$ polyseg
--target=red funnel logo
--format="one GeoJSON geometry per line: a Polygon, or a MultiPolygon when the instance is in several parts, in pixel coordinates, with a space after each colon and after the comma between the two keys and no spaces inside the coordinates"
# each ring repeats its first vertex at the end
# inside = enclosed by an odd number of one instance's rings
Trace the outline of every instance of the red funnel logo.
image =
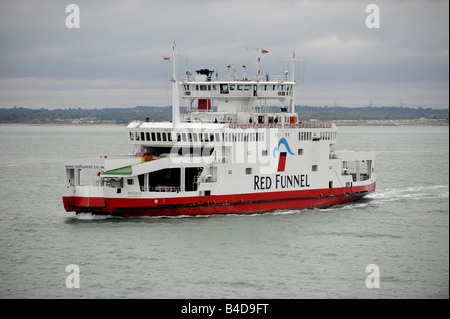
{"type": "Polygon", "coordinates": [[[283,172],[285,171],[285,167],[286,161],[287,152],[280,152],[280,154],[278,166],[278,172],[283,172]]]}

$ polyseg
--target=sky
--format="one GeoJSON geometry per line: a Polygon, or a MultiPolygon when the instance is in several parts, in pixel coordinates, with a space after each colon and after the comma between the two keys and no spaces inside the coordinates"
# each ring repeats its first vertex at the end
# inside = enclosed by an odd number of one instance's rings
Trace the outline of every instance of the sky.
{"type": "Polygon", "coordinates": [[[358,107],[365,106],[389,106],[449,108],[449,0],[316,0],[312,1],[304,0],[167,0],[163,1],[141,0],[67,0],[0,0],[0,108],[24,107],[29,108],[92,108],[172,105],[170,88],[171,64],[162,57],[171,52],[171,45],[175,40],[180,53],[177,78],[186,77],[184,72],[205,68],[213,69],[226,79],[227,64],[232,64],[239,76],[243,74],[242,65],[247,64],[247,74],[250,78],[256,74],[256,51],[247,48],[261,48],[270,52],[261,56],[261,73],[275,75],[291,69],[289,60],[295,50],[297,60],[295,69],[297,105],[358,107]],[[79,28],[67,28],[66,20],[74,12],[65,8],[72,3],[79,7],[79,28]],[[379,27],[368,28],[376,22],[376,12],[366,9],[371,2],[379,7],[379,27]]]}

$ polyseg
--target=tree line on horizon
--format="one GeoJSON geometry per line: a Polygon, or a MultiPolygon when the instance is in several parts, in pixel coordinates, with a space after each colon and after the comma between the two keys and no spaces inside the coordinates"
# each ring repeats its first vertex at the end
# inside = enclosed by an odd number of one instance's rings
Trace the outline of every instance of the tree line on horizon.
{"type": "MultiPolygon", "coordinates": [[[[79,108],[57,109],[48,109],[44,108],[36,109],[18,107],[10,108],[0,108],[0,123],[8,124],[9,123],[37,124],[66,123],[72,121],[79,121],[91,123],[106,123],[127,124],[132,121],[137,120],[144,120],[148,116],[152,122],[171,121],[171,106],[156,107],[152,106],[137,106],[126,108],[103,108],[89,109],[79,108]]],[[[334,107],[316,107],[304,105],[305,106],[296,106],[295,110],[301,119],[305,120],[314,119],[325,121],[354,120],[410,120],[423,118],[428,119],[438,119],[449,120],[449,109],[393,107],[342,107],[338,106],[334,107]]],[[[280,107],[273,106],[268,108],[270,112],[280,112],[280,107]]],[[[180,113],[187,113],[187,107],[180,107],[180,113]]]]}

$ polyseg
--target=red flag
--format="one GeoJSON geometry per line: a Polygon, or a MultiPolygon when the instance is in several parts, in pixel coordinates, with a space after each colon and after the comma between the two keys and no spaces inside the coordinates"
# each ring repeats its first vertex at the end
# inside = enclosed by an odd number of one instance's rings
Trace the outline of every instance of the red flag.
{"type": "Polygon", "coordinates": [[[164,60],[170,60],[170,58],[168,57],[164,57],[164,60]]]}
{"type": "Polygon", "coordinates": [[[262,53],[264,54],[265,53],[269,53],[269,51],[267,50],[262,49],[262,53]]]}

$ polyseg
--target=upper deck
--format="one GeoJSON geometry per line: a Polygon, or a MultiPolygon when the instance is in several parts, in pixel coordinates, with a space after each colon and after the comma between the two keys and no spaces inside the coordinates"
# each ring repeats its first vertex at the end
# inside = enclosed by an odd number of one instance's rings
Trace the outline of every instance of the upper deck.
{"type": "Polygon", "coordinates": [[[181,98],[185,100],[189,101],[189,113],[197,112],[202,113],[209,112],[213,112],[214,106],[217,106],[217,113],[230,116],[225,121],[238,122],[242,122],[243,119],[248,120],[248,116],[243,117],[238,115],[238,113],[264,113],[264,107],[277,103],[281,103],[283,110],[293,113],[293,109],[295,94],[294,90],[296,83],[293,81],[288,81],[287,76],[283,77],[274,77],[270,79],[269,75],[266,75],[265,80],[256,79],[250,80],[245,75],[241,78],[234,76],[233,80],[218,80],[216,76],[212,76],[213,70],[206,69],[196,70],[197,74],[192,82],[189,75],[187,79],[182,79],[179,83],[181,86],[181,98]]]}
{"type": "Polygon", "coordinates": [[[182,81],[182,93],[181,97],[187,99],[199,99],[203,98],[208,99],[240,99],[245,98],[274,99],[284,101],[285,99],[293,96],[293,88],[296,82],[285,82],[281,79],[278,81],[261,82],[253,81],[225,81],[203,82],[194,81],[190,82],[182,81]]]}

